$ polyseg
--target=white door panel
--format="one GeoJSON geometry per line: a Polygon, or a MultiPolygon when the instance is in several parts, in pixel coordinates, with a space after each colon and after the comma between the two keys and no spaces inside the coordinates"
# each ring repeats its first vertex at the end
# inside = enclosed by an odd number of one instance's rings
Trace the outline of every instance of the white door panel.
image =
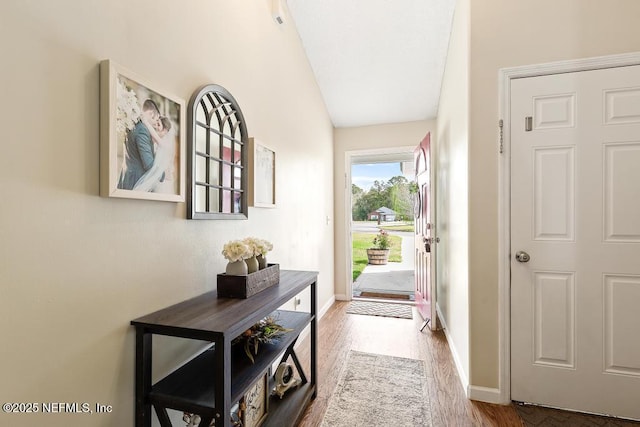
{"type": "Polygon", "coordinates": [[[511,381],[512,399],[555,407],[640,419],[640,66],[634,66],[512,80],[511,92],[511,226],[511,252],[524,251],[530,255],[529,262],[519,262],[512,255],[511,272],[511,381]],[[529,131],[525,125],[525,117],[531,117],[529,131]]]}

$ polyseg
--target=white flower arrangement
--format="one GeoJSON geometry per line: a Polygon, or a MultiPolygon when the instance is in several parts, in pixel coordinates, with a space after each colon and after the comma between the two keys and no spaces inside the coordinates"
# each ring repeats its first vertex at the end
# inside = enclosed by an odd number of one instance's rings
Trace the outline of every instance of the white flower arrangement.
{"type": "Polygon", "coordinates": [[[263,255],[264,256],[270,251],[273,249],[273,244],[270,242],[266,240],[262,239],[260,239],[258,244],[257,247],[259,254],[263,255]]]}
{"type": "Polygon", "coordinates": [[[249,247],[250,253],[251,251],[251,256],[256,256],[260,255],[264,256],[273,249],[273,244],[266,240],[253,237],[247,237],[242,241],[249,247]]]}
{"type": "Polygon", "coordinates": [[[226,243],[223,247],[222,253],[225,258],[231,262],[240,261],[253,256],[251,251],[248,245],[242,241],[238,240],[234,240],[226,243]]]}
{"type": "Polygon", "coordinates": [[[141,116],[141,109],[136,95],[134,91],[127,88],[121,80],[117,78],[117,88],[116,92],[117,106],[116,129],[118,134],[124,137],[127,131],[132,129],[141,116]]]}

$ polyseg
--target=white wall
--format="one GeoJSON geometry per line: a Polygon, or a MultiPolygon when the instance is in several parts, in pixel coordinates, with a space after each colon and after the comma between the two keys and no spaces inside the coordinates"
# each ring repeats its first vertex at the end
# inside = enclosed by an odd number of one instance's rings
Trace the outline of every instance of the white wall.
{"type": "Polygon", "coordinates": [[[498,327],[498,128],[498,72],[500,68],[629,52],[640,51],[640,3],[636,0],[561,0],[471,0],[470,69],[469,186],[469,273],[471,384],[494,389],[499,386],[498,358],[499,354],[498,327]]]}
{"type": "Polygon", "coordinates": [[[345,182],[345,160],[347,152],[386,149],[392,149],[396,147],[408,147],[417,146],[428,132],[432,132],[432,140],[433,142],[436,125],[435,119],[411,122],[383,125],[378,125],[350,128],[336,128],[334,132],[334,176],[335,256],[335,290],[336,298],[345,299],[351,299],[347,294],[348,283],[351,279],[351,266],[347,265],[347,218],[351,218],[350,208],[345,208],[345,191],[351,191],[351,186],[345,182]]]}
{"type": "Polygon", "coordinates": [[[468,153],[469,135],[469,0],[459,0],[455,11],[438,113],[438,138],[435,148],[436,194],[436,231],[441,240],[437,247],[437,305],[463,384],[467,386],[469,377],[469,290],[468,247],[469,193],[468,171],[469,161],[468,153]]]}
{"type": "MultiPolygon", "coordinates": [[[[333,128],[293,25],[277,26],[271,17],[270,0],[237,1],[107,0],[5,0],[0,2],[1,120],[3,151],[0,162],[0,335],[4,342],[0,351],[0,396],[3,402],[86,402],[113,405],[113,413],[83,417],[73,414],[0,415],[0,425],[133,426],[134,408],[134,334],[129,320],[215,288],[215,275],[225,269],[221,249],[225,241],[250,235],[266,238],[275,244],[269,259],[285,269],[319,270],[319,307],[333,298],[333,223],[324,219],[333,217],[333,128]],[[186,221],[185,204],[104,198],[99,197],[99,61],[107,57],[186,100],[201,85],[214,82],[227,88],[241,105],[250,133],[275,149],[277,156],[277,209],[250,209],[248,221],[186,221]]],[[[155,339],[155,377],[173,367],[176,359],[187,358],[194,347],[166,338],[155,339]]]]}

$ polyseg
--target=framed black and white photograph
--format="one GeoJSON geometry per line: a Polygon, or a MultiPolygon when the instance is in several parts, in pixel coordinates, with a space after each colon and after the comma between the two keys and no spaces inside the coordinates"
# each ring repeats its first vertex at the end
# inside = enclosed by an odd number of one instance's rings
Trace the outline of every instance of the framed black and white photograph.
{"type": "Polygon", "coordinates": [[[186,150],[185,127],[185,101],[171,94],[109,60],[103,60],[100,65],[101,116],[100,121],[100,194],[104,197],[112,197],[180,202],[185,202],[185,154],[186,150]]]}
{"type": "Polygon", "coordinates": [[[273,208],[276,206],[276,184],[275,180],[276,164],[276,156],[275,151],[268,147],[260,141],[254,138],[250,138],[249,141],[249,205],[254,207],[273,208]]]}

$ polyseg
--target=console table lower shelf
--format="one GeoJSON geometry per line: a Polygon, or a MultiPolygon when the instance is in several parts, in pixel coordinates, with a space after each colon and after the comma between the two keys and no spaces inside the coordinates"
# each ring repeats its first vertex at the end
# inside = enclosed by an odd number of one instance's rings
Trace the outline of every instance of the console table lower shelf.
{"type": "Polygon", "coordinates": [[[315,398],[317,391],[316,379],[317,363],[317,325],[316,272],[290,271],[281,271],[280,282],[256,296],[245,299],[218,298],[215,290],[137,319],[131,322],[136,328],[136,427],[151,427],[151,415],[154,410],[162,427],[173,427],[168,410],[197,414],[200,418],[200,427],[208,427],[214,420],[217,427],[233,427],[232,412],[243,406],[254,409],[251,399],[262,396],[257,402],[263,402],[267,408],[262,411],[245,412],[247,418],[244,427],[280,427],[297,425],[310,401],[315,398]],[[212,344],[197,356],[154,384],[151,380],[152,338],[156,334],[208,341],[212,344]],[[261,319],[275,313],[277,323],[290,330],[273,343],[260,345],[253,363],[245,353],[242,342],[232,346],[232,341],[261,319]],[[276,387],[272,366],[284,362],[293,362],[295,376],[299,377],[300,383],[280,396],[271,393],[276,387]],[[281,306],[308,288],[310,292],[310,312],[280,310],[281,306]],[[302,364],[293,348],[301,333],[309,328],[310,351],[302,364]]]}
{"type": "MultiPolygon", "coordinates": [[[[302,381],[301,387],[288,392],[282,399],[271,395],[268,407],[268,416],[263,425],[271,425],[282,426],[282,416],[278,417],[279,413],[287,414],[285,420],[296,419],[302,414],[295,415],[291,413],[292,408],[299,408],[302,412],[315,392],[315,385],[310,385],[293,348],[300,334],[313,318],[309,313],[286,311],[276,311],[279,325],[291,330],[273,344],[261,344],[253,364],[245,353],[242,344],[234,345],[231,350],[231,402],[238,402],[246,391],[255,381],[266,373],[274,362],[281,356],[280,363],[292,358],[302,381]]],[[[214,344],[196,357],[152,386],[149,399],[161,420],[169,417],[165,409],[170,409],[198,414],[204,419],[214,418],[217,411],[214,403],[216,399],[216,390],[219,386],[215,376],[216,353],[214,344]]],[[[270,375],[268,393],[275,388],[274,378],[270,375]]]]}

